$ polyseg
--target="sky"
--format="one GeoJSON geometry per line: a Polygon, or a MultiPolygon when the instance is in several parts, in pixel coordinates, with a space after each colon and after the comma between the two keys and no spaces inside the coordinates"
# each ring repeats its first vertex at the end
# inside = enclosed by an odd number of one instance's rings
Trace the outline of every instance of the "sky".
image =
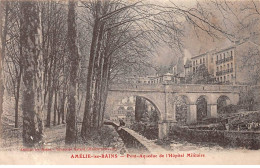
{"type": "MultiPolygon", "coordinates": [[[[199,31],[198,34],[195,34],[193,26],[185,22],[185,35],[182,39],[184,48],[182,54],[176,53],[178,52],[172,50],[169,46],[165,45],[160,46],[156,48],[157,52],[156,51],[157,56],[154,58],[154,62],[160,65],[170,65],[172,62],[177,60],[176,56],[177,57],[184,56],[184,64],[186,59],[211,50],[216,49],[220,49],[229,46],[233,43],[222,34],[218,33],[219,39],[213,38],[208,35],[204,31],[199,31]]],[[[249,33],[254,31],[259,33],[259,28],[257,31],[257,24],[251,27],[250,31],[246,29],[244,30],[240,28],[239,22],[232,13],[228,12],[224,13],[220,13],[220,10],[215,7],[214,5],[210,4],[212,6],[207,6],[208,12],[212,14],[212,22],[222,27],[229,33],[235,34],[237,36],[233,40],[245,38],[249,36],[249,33]]],[[[156,0],[150,0],[150,2],[157,3],[161,5],[166,5],[171,3],[169,1],[174,2],[178,6],[182,7],[183,6],[190,8],[191,7],[195,7],[197,2],[201,2],[202,5],[205,5],[205,0],[159,0],[155,1],[156,0]]],[[[231,5],[233,12],[240,8],[240,9],[244,6],[251,2],[241,1],[235,1],[239,3],[234,3],[231,5]]],[[[240,19],[244,17],[247,13],[244,11],[242,12],[238,11],[238,15],[240,19]]],[[[252,20],[254,18],[249,18],[252,20]]],[[[258,21],[259,24],[259,18],[258,21]]]]}
{"type": "MultiPolygon", "coordinates": [[[[177,61],[179,57],[185,57],[185,59],[191,57],[190,51],[186,48],[185,47],[182,53],[180,52],[182,51],[177,51],[171,48],[169,45],[165,44],[162,43],[161,45],[156,48],[156,52],[154,53],[153,62],[158,66],[168,66],[177,61]]],[[[146,0],[147,3],[151,3],[156,4],[163,6],[171,5],[171,2],[178,6],[183,7],[187,7],[189,8],[195,6],[197,2],[196,0],[146,0]]]]}

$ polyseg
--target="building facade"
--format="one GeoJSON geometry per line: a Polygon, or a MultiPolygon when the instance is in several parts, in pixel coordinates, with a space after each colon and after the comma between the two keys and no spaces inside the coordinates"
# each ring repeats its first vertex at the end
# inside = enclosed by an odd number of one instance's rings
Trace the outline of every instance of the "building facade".
{"type": "Polygon", "coordinates": [[[195,82],[196,76],[194,78],[193,74],[197,72],[200,66],[205,66],[210,76],[209,82],[219,84],[252,84],[257,79],[256,75],[260,75],[256,73],[258,67],[260,66],[256,64],[260,64],[259,45],[256,44],[248,40],[243,40],[236,42],[230,46],[220,49],[215,49],[201,54],[193,57],[185,62],[185,64],[183,63],[183,59],[178,59],[177,64],[173,65],[166,71],[162,73],[158,73],[154,76],[136,77],[131,77],[126,79],[126,83],[145,84],[150,85],[168,83],[174,84],[187,83],[191,83],[195,82]],[[189,79],[192,78],[192,80],[189,79]]]}
{"type": "Polygon", "coordinates": [[[215,64],[215,71],[214,75],[218,83],[225,83],[229,84],[231,83],[235,83],[236,73],[235,75],[234,66],[236,65],[234,60],[234,55],[236,48],[235,46],[231,46],[233,47],[226,48],[219,51],[213,54],[213,57],[216,59],[215,64]]]}
{"type": "Polygon", "coordinates": [[[253,68],[247,60],[250,59],[257,62],[260,58],[259,53],[259,45],[256,44],[248,40],[242,40],[228,47],[223,48],[210,51],[196,56],[191,58],[184,66],[186,78],[190,73],[195,73],[200,65],[205,65],[207,69],[209,74],[214,76],[216,83],[223,84],[247,84],[252,83],[254,79],[251,75],[254,73],[255,67],[253,68]]]}

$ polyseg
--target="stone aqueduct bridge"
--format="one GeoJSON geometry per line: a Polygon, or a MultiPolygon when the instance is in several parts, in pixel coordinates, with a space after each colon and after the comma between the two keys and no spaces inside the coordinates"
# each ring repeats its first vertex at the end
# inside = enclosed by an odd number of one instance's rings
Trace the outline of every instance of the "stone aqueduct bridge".
{"type": "Polygon", "coordinates": [[[176,104],[177,97],[181,97],[185,100],[188,107],[187,117],[188,123],[197,123],[197,103],[198,98],[202,96],[206,99],[207,103],[207,117],[217,117],[217,100],[222,96],[227,97],[230,101],[230,103],[236,105],[239,100],[239,91],[245,86],[219,85],[175,85],[171,84],[151,85],[132,85],[118,84],[114,84],[109,87],[109,89],[106,106],[106,112],[110,112],[116,109],[114,109],[123,98],[134,96],[139,96],[144,98],[153,104],[157,108],[159,119],[159,139],[166,137],[168,135],[169,127],[175,123],[176,123],[176,107],[175,102],[176,104]]]}

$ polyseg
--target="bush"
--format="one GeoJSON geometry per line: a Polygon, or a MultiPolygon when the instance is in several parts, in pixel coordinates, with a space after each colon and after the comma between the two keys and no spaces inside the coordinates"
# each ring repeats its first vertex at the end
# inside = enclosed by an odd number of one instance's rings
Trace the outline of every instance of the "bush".
{"type": "Polygon", "coordinates": [[[238,111],[239,107],[240,106],[230,104],[230,105],[225,106],[219,109],[218,112],[221,114],[236,113],[238,111]]]}

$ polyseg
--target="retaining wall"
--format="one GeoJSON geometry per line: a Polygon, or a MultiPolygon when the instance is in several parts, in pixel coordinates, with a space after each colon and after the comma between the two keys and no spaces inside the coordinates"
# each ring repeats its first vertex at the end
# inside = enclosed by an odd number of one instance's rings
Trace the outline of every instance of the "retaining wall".
{"type": "Polygon", "coordinates": [[[217,143],[222,146],[243,147],[250,149],[260,149],[260,132],[246,131],[234,131],[214,130],[197,130],[186,128],[185,128],[176,127],[171,129],[169,137],[172,139],[177,139],[186,140],[190,142],[213,142],[217,143]]]}

